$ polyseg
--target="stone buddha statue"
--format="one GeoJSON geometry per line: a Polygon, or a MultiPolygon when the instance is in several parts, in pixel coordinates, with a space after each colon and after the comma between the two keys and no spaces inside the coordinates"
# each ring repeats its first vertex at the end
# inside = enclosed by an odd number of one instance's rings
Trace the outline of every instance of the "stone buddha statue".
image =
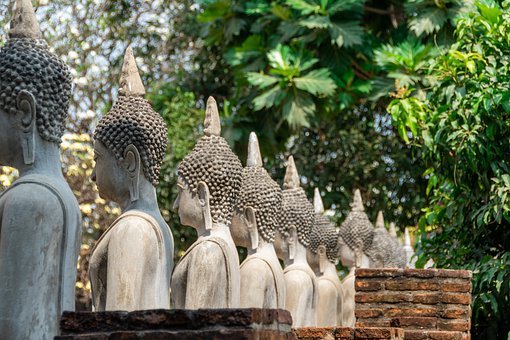
{"type": "Polygon", "coordinates": [[[317,321],[317,327],[333,327],[342,325],[342,316],[343,294],[342,286],[336,269],[336,265],[338,257],[338,235],[334,225],[324,214],[324,206],[318,188],[315,188],[314,197],[315,220],[310,237],[310,244],[307,250],[307,256],[308,262],[316,274],[317,278],[319,298],[318,296],[317,321]]]}
{"type": "Polygon", "coordinates": [[[405,228],[404,237],[404,245],[402,249],[405,255],[406,261],[406,266],[410,268],[415,268],[415,265],[416,259],[413,257],[415,253],[413,248],[411,244],[411,241],[408,228],[405,228]]]}
{"type": "Polygon", "coordinates": [[[176,267],[172,279],[172,300],[174,308],[196,309],[201,308],[238,308],[240,304],[240,275],[238,254],[230,232],[230,227],[235,203],[240,192],[243,169],[240,161],[230,148],[225,139],[220,136],[221,131],[220,122],[216,101],[211,96],[207,102],[206,115],[204,125],[204,136],[200,138],[194,148],[183,160],[178,167],[178,184],[179,192],[174,205],[178,212],[182,224],[197,229],[198,238],[183,255],[176,267]]]}
{"type": "Polygon", "coordinates": [[[280,224],[275,237],[275,249],[279,258],[284,262],[284,275],[286,287],[286,309],[290,311],[293,319],[293,327],[316,327],[317,318],[318,290],[316,276],[307,261],[306,255],[311,231],[314,221],[314,213],[312,204],[308,201],[305,192],[300,186],[299,176],[292,156],[289,156],[288,163],[284,180],[280,224]]]}
{"type": "Polygon", "coordinates": [[[405,255],[402,248],[394,238],[393,239],[387,230],[386,230],[382,211],[379,211],[376,222],[376,227],[374,231],[373,241],[370,247],[368,247],[365,251],[370,260],[370,268],[404,268],[405,264],[405,255]]]}
{"type": "Polygon", "coordinates": [[[340,227],[338,240],[339,246],[340,259],[343,265],[350,268],[349,274],[342,280],[342,287],[344,294],[342,313],[342,325],[345,327],[354,327],[355,323],[355,318],[354,311],[355,303],[354,299],[355,293],[355,289],[354,285],[355,281],[354,273],[356,268],[369,268],[369,260],[364,252],[371,246],[373,239],[374,229],[365,212],[360,191],[355,189],[354,198],[350,212],[340,227]]]}
{"type": "Polygon", "coordinates": [[[60,157],[60,144],[65,128],[72,88],[72,79],[69,69],[51,50],[42,37],[30,0],[16,0],[8,39],[0,51],[0,166],[9,166],[18,169],[19,178],[0,195],[0,339],[51,339],[57,335],[60,315],[65,310],[74,311],[76,268],[81,238],[81,215],[77,201],[63,175],[60,157]]]}
{"type": "Polygon", "coordinates": [[[247,163],[244,169],[240,193],[233,214],[231,230],[234,241],[236,245],[247,249],[248,255],[240,267],[241,291],[240,300],[242,308],[258,308],[285,309],[285,284],[283,271],[278,260],[273,244],[277,227],[278,227],[282,201],[282,191],[278,184],[272,179],[263,167],[257,136],[252,132],[249,139],[247,163]]]}
{"type": "Polygon", "coordinates": [[[96,184],[100,195],[103,199],[114,201],[121,207],[122,213],[103,234],[94,247],[90,260],[89,274],[91,283],[93,306],[96,311],[115,310],[136,310],[166,308],[170,308],[170,282],[173,265],[173,238],[169,227],[161,215],[157,204],[156,191],[160,170],[167,146],[167,132],[165,124],[161,116],[153,110],[148,101],[143,98],[145,91],[135,61],[132,50],[129,46],[126,51],[120,79],[119,96],[109,113],[99,121],[94,133],[94,157],[96,164],[91,177],[96,184]]]}

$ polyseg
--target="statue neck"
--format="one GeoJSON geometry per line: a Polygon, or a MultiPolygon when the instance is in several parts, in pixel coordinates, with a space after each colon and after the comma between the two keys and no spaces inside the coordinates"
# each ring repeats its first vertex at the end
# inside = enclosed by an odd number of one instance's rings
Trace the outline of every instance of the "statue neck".
{"type": "Polygon", "coordinates": [[[34,155],[34,163],[28,165],[24,163],[22,154],[18,159],[14,167],[17,168],[21,177],[28,175],[35,174],[45,175],[51,177],[59,177],[63,178],[62,167],[60,156],[60,149],[58,144],[41,140],[40,138],[36,138],[39,140],[36,144],[34,155]]]}
{"type": "Polygon", "coordinates": [[[248,255],[252,255],[256,253],[267,254],[275,254],[276,257],[276,254],[274,248],[273,243],[268,242],[263,239],[259,233],[259,240],[258,247],[255,249],[248,249],[248,255]]]}
{"type": "Polygon", "coordinates": [[[206,230],[205,225],[202,225],[198,228],[196,228],[198,236],[198,238],[210,236],[216,236],[224,238],[227,234],[230,238],[230,229],[226,224],[222,223],[217,223],[213,222],[212,224],[212,228],[211,229],[207,229],[206,230]]]}
{"type": "Polygon", "coordinates": [[[329,261],[327,261],[327,263],[325,266],[323,274],[325,276],[338,276],[336,269],[336,268],[335,264],[334,264],[329,261]]]}
{"type": "Polygon", "coordinates": [[[139,197],[137,201],[132,202],[128,190],[126,195],[118,200],[118,202],[123,213],[130,210],[138,210],[146,212],[152,212],[157,211],[159,214],[156,191],[155,187],[142,175],[140,179],[139,188],[139,197]]]}
{"type": "Polygon", "coordinates": [[[306,249],[299,241],[297,242],[296,243],[296,248],[295,252],[294,259],[292,260],[288,258],[284,261],[285,267],[286,267],[293,264],[304,264],[308,265],[307,259],[306,256],[306,249]]]}

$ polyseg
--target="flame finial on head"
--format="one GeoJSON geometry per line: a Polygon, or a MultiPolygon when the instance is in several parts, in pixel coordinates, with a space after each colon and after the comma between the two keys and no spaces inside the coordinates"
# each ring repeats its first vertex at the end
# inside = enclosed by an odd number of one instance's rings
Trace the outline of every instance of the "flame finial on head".
{"type": "Polygon", "coordinates": [[[315,213],[324,213],[324,207],[323,202],[321,197],[320,192],[318,188],[315,188],[314,191],[314,207],[315,213]]]}
{"type": "Polygon", "coordinates": [[[409,232],[407,228],[406,227],[404,232],[405,234],[405,241],[404,245],[410,247],[411,245],[410,236],[409,232]]]}
{"type": "Polygon", "coordinates": [[[379,211],[377,217],[375,227],[378,228],[385,229],[385,225],[383,213],[382,211],[379,211]]]}
{"type": "Polygon", "coordinates": [[[126,96],[138,96],[143,97],[145,94],[145,89],[141,79],[132,48],[129,46],[126,50],[125,54],[121,73],[121,77],[119,83],[119,94],[126,96]]]}
{"type": "Polygon", "coordinates": [[[210,96],[207,101],[206,114],[204,122],[204,134],[207,136],[215,135],[220,137],[221,131],[221,127],[218,109],[217,104],[214,98],[210,96]]]}
{"type": "Polygon", "coordinates": [[[257,135],[253,132],[251,132],[249,137],[248,152],[246,167],[252,167],[257,166],[262,167],[263,165],[257,135]]]}
{"type": "Polygon", "coordinates": [[[300,181],[296,166],[292,154],[288,159],[288,164],[287,164],[283,187],[285,189],[292,189],[299,188],[300,186],[300,181]]]}
{"type": "Polygon", "coordinates": [[[31,0],[16,0],[12,18],[11,23],[11,29],[9,33],[9,38],[19,38],[42,39],[42,35],[39,26],[38,22],[35,15],[34,9],[32,5],[31,0]]]}
{"type": "Polygon", "coordinates": [[[351,210],[354,211],[363,212],[364,210],[363,202],[362,199],[361,194],[359,189],[356,189],[354,193],[354,197],[353,201],[351,205],[351,210]]]}
{"type": "Polygon", "coordinates": [[[396,227],[394,222],[391,222],[389,228],[389,232],[392,237],[397,238],[397,236],[396,227]]]}

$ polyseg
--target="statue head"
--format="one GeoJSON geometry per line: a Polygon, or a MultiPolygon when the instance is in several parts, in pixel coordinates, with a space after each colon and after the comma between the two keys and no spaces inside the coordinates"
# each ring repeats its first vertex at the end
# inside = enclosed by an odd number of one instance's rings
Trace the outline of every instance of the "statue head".
{"type": "Polygon", "coordinates": [[[314,220],[314,213],[312,204],[309,202],[304,191],[300,186],[299,176],[292,156],[289,156],[284,182],[282,196],[282,205],[279,226],[277,230],[275,241],[275,249],[279,258],[293,260],[296,253],[296,248],[298,243],[305,247],[309,247],[309,239],[314,220]]]}
{"type": "Polygon", "coordinates": [[[374,233],[373,240],[370,246],[363,251],[368,257],[371,261],[371,267],[376,268],[380,268],[387,267],[392,259],[393,253],[393,246],[390,236],[385,227],[384,219],[382,211],[379,211],[377,217],[374,233]]]}
{"type": "Polygon", "coordinates": [[[354,199],[351,205],[351,210],[339,230],[339,253],[341,261],[344,265],[349,267],[353,266],[360,267],[361,265],[364,252],[371,246],[373,239],[374,233],[372,224],[365,213],[360,191],[357,189],[354,194],[354,199]]]}
{"type": "Polygon", "coordinates": [[[338,235],[334,225],[324,214],[324,206],[318,188],[315,188],[314,195],[314,199],[315,221],[310,236],[310,244],[307,250],[307,259],[310,266],[317,272],[323,273],[326,267],[327,262],[335,264],[338,257],[338,235]]]}
{"type": "Polygon", "coordinates": [[[241,185],[243,168],[239,159],[232,151],[226,140],[220,136],[221,130],[218,109],[214,98],[208,97],[204,127],[204,136],[200,138],[194,148],[182,161],[178,167],[178,179],[179,193],[173,207],[178,210],[181,223],[198,229],[205,226],[205,230],[211,229],[214,223],[230,226],[234,207],[241,185]]]}
{"type": "Polygon", "coordinates": [[[11,146],[0,150],[0,164],[14,166],[19,157],[22,163],[29,165],[35,162],[35,153],[37,148],[44,148],[54,145],[59,145],[64,131],[71,94],[72,86],[72,77],[66,64],[51,52],[47,44],[42,38],[32,5],[30,0],[16,0],[8,41],[0,50],[0,144],[11,146]]]}
{"type": "Polygon", "coordinates": [[[269,175],[263,167],[258,141],[256,134],[252,132],[249,139],[247,165],[243,170],[242,182],[240,192],[233,213],[231,232],[233,238],[236,245],[245,247],[251,249],[257,249],[259,242],[259,237],[266,242],[270,243],[274,242],[276,228],[278,227],[279,221],[278,217],[281,209],[282,194],[281,189],[278,185],[269,175]]]}
{"type": "Polygon", "coordinates": [[[130,201],[133,202],[139,199],[139,190],[141,183],[147,183],[153,186],[158,184],[160,169],[165,153],[167,145],[167,132],[164,120],[158,113],[154,111],[148,101],[143,98],[145,91],[136,64],[132,49],[128,47],[126,51],[120,79],[119,96],[109,113],[102,117],[98,123],[94,133],[94,145],[96,165],[91,178],[97,183],[99,192],[102,197],[118,201],[120,197],[128,196],[130,201]]]}

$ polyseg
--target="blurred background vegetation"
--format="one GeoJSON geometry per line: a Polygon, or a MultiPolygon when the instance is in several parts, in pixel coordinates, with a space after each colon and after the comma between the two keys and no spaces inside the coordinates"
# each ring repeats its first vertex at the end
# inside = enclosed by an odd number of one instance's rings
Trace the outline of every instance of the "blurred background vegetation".
{"type": "MultiPolygon", "coordinates": [[[[204,101],[212,94],[220,105],[224,135],[244,163],[249,132],[258,133],[266,168],[278,182],[282,182],[286,157],[293,153],[305,188],[310,198],[315,186],[320,188],[327,211],[339,224],[345,218],[354,188],[360,188],[370,217],[373,221],[378,210],[384,211],[387,222],[394,221],[401,229],[412,228],[420,266],[430,259],[440,268],[466,268],[474,271],[472,337],[477,338],[507,338],[509,330],[510,304],[510,193],[510,130],[509,107],[510,10],[508,1],[415,0],[266,0],[246,1],[224,0],[181,1],[159,0],[34,0],[43,33],[50,46],[71,66],[75,87],[67,135],[62,146],[66,176],[79,200],[84,219],[84,233],[77,284],[78,308],[90,309],[90,286],[87,279],[88,257],[95,240],[120,212],[116,205],[100,199],[89,178],[93,165],[90,133],[98,119],[107,112],[116,96],[123,49],[132,45],[152,104],[168,123],[169,146],[158,189],[160,207],[175,236],[177,260],[196,237],[192,228],[182,227],[171,207],[175,196],[176,166],[201,135],[204,101]]],[[[12,0],[0,0],[0,37],[0,46],[5,42],[12,0]]],[[[17,173],[5,167],[0,173],[0,190],[10,184],[17,173]]]]}

